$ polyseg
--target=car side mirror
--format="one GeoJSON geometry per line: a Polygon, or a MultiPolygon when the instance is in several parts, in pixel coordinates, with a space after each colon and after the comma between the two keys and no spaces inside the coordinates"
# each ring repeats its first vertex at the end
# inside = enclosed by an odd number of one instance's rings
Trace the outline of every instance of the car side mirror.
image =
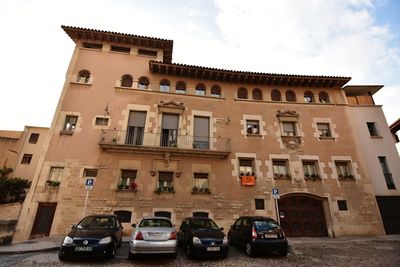
{"type": "Polygon", "coordinates": [[[134,224],[130,225],[134,228],[136,228],[136,224],[134,224]]]}
{"type": "Polygon", "coordinates": [[[223,231],[225,229],[222,227],[220,227],[220,230],[223,231]]]}
{"type": "Polygon", "coordinates": [[[74,224],[70,226],[71,231],[72,230],[76,228],[76,225],[74,224]]]}

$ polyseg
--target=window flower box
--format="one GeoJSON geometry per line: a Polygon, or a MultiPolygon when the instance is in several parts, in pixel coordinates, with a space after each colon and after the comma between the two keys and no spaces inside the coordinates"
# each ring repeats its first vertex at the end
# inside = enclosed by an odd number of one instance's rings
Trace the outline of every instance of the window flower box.
{"type": "Polygon", "coordinates": [[[210,194],[210,192],[208,188],[194,186],[192,189],[192,193],[201,194],[210,194]]]}
{"type": "Polygon", "coordinates": [[[289,174],[284,174],[274,173],[274,178],[277,179],[291,179],[291,175],[289,174]]]}
{"type": "Polygon", "coordinates": [[[48,180],[46,181],[46,185],[50,186],[56,188],[54,187],[59,187],[60,185],[60,181],[56,181],[48,180]]]}

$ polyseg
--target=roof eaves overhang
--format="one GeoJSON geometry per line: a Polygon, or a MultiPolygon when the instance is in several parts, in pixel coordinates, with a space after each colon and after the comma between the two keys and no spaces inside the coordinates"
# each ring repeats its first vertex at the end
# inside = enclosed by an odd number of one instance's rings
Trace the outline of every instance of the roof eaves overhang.
{"type": "Polygon", "coordinates": [[[385,87],[382,85],[346,85],[348,86],[344,86],[343,89],[347,95],[363,95],[367,94],[372,96],[382,88],[385,87]]]}

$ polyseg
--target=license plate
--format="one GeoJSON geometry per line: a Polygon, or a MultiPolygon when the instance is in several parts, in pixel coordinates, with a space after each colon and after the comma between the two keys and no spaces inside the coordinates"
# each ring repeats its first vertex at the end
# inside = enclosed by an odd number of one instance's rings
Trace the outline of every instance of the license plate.
{"type": "Polygon", "coordinates": [[[75,247],[75,251],[92,251],[92,247],[75,247]]]}
{"type": "Polygon", "coordinates": [[[149,238],[156,239],[161,239],[163,236],[163,234],[161,233],[148,233],[149,238]]]}
{"type": "Polygon", "coordinates": [[[207,249],[205,250],[210,251],[220,251],[220,247],[207,247],[207,249]]]}
{"type": "Polygon", "coordinates": [[[277,234],[265,234],[265,236],[263,237],[268,238],[277,238],[277,234]]]}

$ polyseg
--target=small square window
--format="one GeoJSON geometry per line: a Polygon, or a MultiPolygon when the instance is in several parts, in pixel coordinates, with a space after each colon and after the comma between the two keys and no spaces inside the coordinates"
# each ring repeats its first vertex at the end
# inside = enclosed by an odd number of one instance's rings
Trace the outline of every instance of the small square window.
{"type": "Polygon", "coordinates": [[[282,122],[282,128],[284,137],[285,136],[296,136],[296,126],[294,122],[282,122]]]}
{"type": "Polygon", "coordinates": [[[336,168],[338,176],[340,179],[347,178],[354,178],[351,171],[351,163],[348,161],[335,161],[336,168]]]}
{"type": "Polygon", "coordinates": [[[319,174],[318,173],[317,162],[313,161],[303,161],[303,168],[304,174],[306,179],[315,179],[320,178],[319,174]]]}
{"type": "Polygon", "coordinates": [[[65,121],[63,131],[70,132],[74,132],[74,130],[75,130],[78,118],[78,116],[75,116],[67,115],[65,121]]]}
{"type": "Polygon", "coordinates": [[[63,176],[63,172],[64,168],[62,167],[51,167],[50,170],[48,180],[50,181],[61,182],[62,176],[63,176]]]}
{"type": "Polygon", "coordinates": [[[92,49],[101,50],[103,45],[101,44],[96,43],[92,43],[84,42],[82,46],[82,47],[92,49]]]}
{"type": "Polygon", "coordinates": [[[259,125],[259,121],[253,120],[246,120],[246,124],[247,134],[260,134],[259,125]]]}
{"type": "Polygon", "coordinates": [[[114,46],[113,44],[111,47],[111,51],[124,53],[128,53],[129,55],[130,51],[130,47],[114,46]]]}
{"type": "Polygon", "coordinates": [[[119,211],[114,211],[114,215],[117,215],[118,220],[122,223],[129,223],[131,222],[132,212],[130,211],[125,211],[121,210],[119,211]]]}
{"type": "Polygon", "coordinates": [[[375,122],[367,122],[367,126],[371,137],[376,137],[380,136],[375,122]]]}
{"type": "Polygon", "coordinates": [[[31,144],[36,144],[38,140],[39,136],[39,134],[37,133],[33,133],[30,135],[29,142],[31,144]]]}
{"type": "Polygon", "coordinates": [[[24,154],[22,160],[21,159],[21,164],[29,165],[31,162],[33,155],[31,154],[24,154]]]}
{"type": "Polygon", "coordinates": [[[97,169],[84,169],[84,177],[90,177],[92,178],[97,177],[98,171],[97,169]]]}
{"type": "Polygon", "coordinates": [[[338,200],[337,202],[339,210],[340,211],[347,211],[348,209],[347,205],[347,201],[345,200],[338,200]]]}
{"type": "Polygon", "coordinates": [[[208,173],[194,173],[194,177],[193,192],[208,192],[209,188],[208,183],[208,173]]]}
{"type": "Polygon", "coordinates": [[[330,128],[328,123],[317,123],[317,125],[319,136],[323,138],[324,137],[329,137],[333,136],[331,134],[330,128]]]}
{"type": "Polygon", "coordinates": [[[239,159],[239,175],[242,176],[253,176],[255,175],[254,168],[254,159],[239,159]]]}
{"type": "Polygon", "coordinates": [[[142,49],[138,49],[138,55],[148,56],[153,57],[157,57],[157,51],[142,49]]]}
{"type": "Polygon", "coordinates": [[[118,188],[121,189],[129,189],[130,187],[135,181],[137,173],[137,170],[121,170],[121,174],[119,183],[118,188]]]}
{"type": "Polygon", "coordinates": [[[255,199],[255,209],[258,210],[265,210],[265,200],[263,199],[255,199]]]}
{"type": "Polygon", "coordinates": [[[157,191],[173,191],[173,172],[159,172],[158,183],[157,191]]]}
{"type": "Polygon", "coordinates": [[[288,161],[286,160],[272,160],[273,170],[274,174],[274,178],[290,178],[290,175],[288,169],[288,161]]]}
{"type": "Polygon", "coordinates": [[[101,117],[96,117],[95,124],[96,125],[103,126],[107,126],[109,121],[109,118],[101,117]]]}

